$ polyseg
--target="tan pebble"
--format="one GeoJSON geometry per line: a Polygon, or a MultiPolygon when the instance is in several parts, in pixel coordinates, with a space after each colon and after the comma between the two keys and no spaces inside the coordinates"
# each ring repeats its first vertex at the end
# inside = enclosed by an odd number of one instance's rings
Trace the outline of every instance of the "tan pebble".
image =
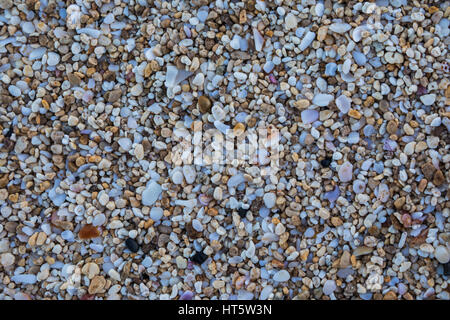
{"type": "Polygon", "coordinates": [[[427,149],[428,147],[427,143],[424,141],[420,141],[416,144],[415,149],[415,153],[419,153],[427,149]]]}
{"type": "Polygon", "coordinates": [[[396,295],[393,291],[390,291],[384,295],[383,300],[397,300],[397,296],[396,295]]]}
{"type": "Polygon", "coordinates": [[[28,240],[28,244],[31,246],[35,246],[36,245],[36,241],[38,236],[38,232],[35,233],[31,236],[30,237],[28,240]]]}
{"type": "Polygon", "coordinates": [[[309,249],[304,249],[300,251],[300,257],[302,261],[306,261],[308,257],[309,253],[309,249]]]}
{"type": "Polygon", "coordinates": [[[41,102],[43,107],[48,110],[50,106],[49,107],[49,103],[45,100],[43,99],[41,102]]]}
{"type": "Polygon", "coordinates": [[[144,149],[142,145],[143,144],[137,144],[134,150],[134,153],[136,157],[138,160],[142,160],[144,157],[144,149]]]}
{"type": "Polygon", "coordinates": [[[317,34],[317,40],[321,42],[325,40],[326,36],[327,36],[328,26],[322,26],[318,29],[317,34]]]}
{"type": "Polygon", "coordinates": [[[101,161],[101,157],[97,155],[92,155],[94,156],[89,156],[88,161],[90,163],[99,163],[101,161]]]}
{"type": "Polygon", "coordinates": [[[360,112],[356,110],[352,109],[350,109],[348,113],[349,116],[356,119],[361,119],[362,116],[360,112]]]}
{"type": "Polygon", "coordinates": [[[409,124],[405,124],[403,127],[403,129],[405,133],[405,134],[410,135],[414,135],[414,130],[409,124]]]}
{"type": "Polygon", "coordinates": [[[244,124],[240,123],[237,123],[233,129],[233,131],[235,135],[236,136],[240,136],[243,132],[244,134],[245,128],[244,124]]]}
{"type": "Polygon", "coordinates": [[[95,276],[91,281],[88,289],[88,293],[91,294],[101,293],[106,284],[106,281],[104,277],[100,276],[95,276]]]}
{"type": "Polygon", "coordinates": [[[369,107],[373,105],[375,100],[372,96],[370,96],[364,101],[363,105],[366,107],[369,107]]]}
{"type": "Polygon", "coordinates": [[[401,197],[399,198],[394,201],[394,205],[396,208],[397,209],[401,209],[405,203],[406,202],[406,198],[405,197],[401,197]]]}
{"type": "Polygon", "coordinates": [[[92,262],[88,263],[86,263],[83,267],[81,271],[83,274],[87,275],[89,279],[93,279],[92,278],[100,273],[100,269],[98,265],[92,262]]]}
{"type": "Polygon", "coordinates": [[[331,223],[336,227],[342,225],[343,223],[341,219],[342,218],[336,217],[332,217],[331,219],[331,223]]]}
{"type": "Polygon", "coordinates": [[[246,10],[244,9],[240,11],[239,16],[239,22],[241,25],[246,23],[247,21],[247,17],[246,10]]]}
{"type": "Polygon", "coordinates": [[[311,134],[307,134],[304,141],[306,145],[312,145],[310,144],[314,143],[315,139],[314,138],[311,134]]]}
{"type": "Polygon", "coordinates": [[[47,238],[47,234],[44,232],[39,232],[39,233],[36,240],[36,245],[39,246],[43,245],[45,242],[47,238]]]}
{"type": "Polygon", "coordinates": [[[351,265],[351,255],[349,251],[344,251],[341,256],[339,266],[341,268],[346,268],[351,265]]]}
{"type": "Polygon", "coordinates": [[[294,106],[299,109],[302,110],[302,109],[306,109],[310,104],[309,100],[305,99],[301,99],[294,102],[294,106]]]}

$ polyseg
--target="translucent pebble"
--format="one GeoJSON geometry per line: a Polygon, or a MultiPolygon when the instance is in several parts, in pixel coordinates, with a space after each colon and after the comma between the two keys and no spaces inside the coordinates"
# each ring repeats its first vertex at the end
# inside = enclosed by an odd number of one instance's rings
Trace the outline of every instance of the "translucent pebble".
{"type": "Polygon", "coordinates": [[[28,22],[24,22],[21,27],[22,27],[22,29],[25,33],[29,34],[34,32],[35,30],[34,24],[32,22],[26,21],[28,22]]]}
{"type": "Polygon", "coordinates": [[[439,245],[435,250],[434,254],[435,258],[441,263],[444,264],[449,262],[450,260],[450,251],[448,248],[441,245],[439,245]]]}
{"type": "Polygon", "coordinates": [[[269,192],[269,193],[264,194],[263,199],[265,206],[270,209],[271,208],[275,206],[276,197],[275,193],[273,193],[269,192]]]}
{"type": "Polygon", "coordinates": [[[260,294],[260,300],[267,300],[272,292],[273,291],[273,287],[270,285],[265,285],[263,289],[260,294]]]}
{"type": "Polygon", "coordinates": [[[256,51],[261,51],[263,47],[264,43],[264,39],[260,33],[256,28],[253,28],[253,34],[255,47],[256,51]]]}
{"type": "Polygon", "coordinates": [[[327,280],[324,284],[323,289],[323,293],[326,295],[331,295],[336,289],[336,284],[334,280],[327,280]]]}
{"type": "Polygon", "coordinates": [[[309,30],[301,41],[299,46],[299,50],[302,51],[303,51],[309,47],[313,41],[315,39],[316,35],[314,32],[310,31],[309,30]]]}
{"type": "Polygon", "coordinates": [[[13,96],[15,97],[19,97],[21,95],[21,91],[18,87],[14,85],[10,85],[8,88],[9,93],[13,96]]]}
{"type": "Polygon", "coordinates": [[[364,192],[365,190],[366,185],[363,181],[359,180],[354,180],[353,185],[353,190],[355,194],[359,194],[364,192]]]}
{"type": "Polygon", "coordinates": [[[203,231],[203,226],[201,222],[199,220],[195,219],[193,220],[192,221],[192,226],[195,230],[199,232],[203,231]]]}
{"type": "Polygon", "coordinates": [[[263,67],[263,69],[266,73],[270,73],[273,69],[275,65],[274,64],[273,62],[269,60],[268,62],[267,60],[263,67]]]}
{"type": "Polygon", "coordinates": [[[234,175],[227,181],[227,184],[228,188],[232,188],[236,187],[240,184],[246,181],[243,174],[239,173],[240,174],[234,175]]]}
{"type": "Polygon", "coordinates": [[[328,63],[325,67],[325,74],[328,76],[335,76],[336,74],[337,67],[336,63],[332,62],[330,63],[328,63]]]}
{"type": "Polygon", "coordinates": [[[351,105],[351,99],[344,95],[340,95],[335,101],[336,105],[340,111],[344,114],[346,114],[349,112],[351,105]]]}
{"type": "Polygon", "coordinates": [[[306,238],[310,238],[314,236],[315,232],[313,228],[310,227],[305,231],[304,235],[306,238]]]}
{"type": "Polygon", "coordinates": [[[306,30],[304,29],[306,28],[300,27],[296,29],[295,34],[298,38],[301,38],[304,34],[306,30]]]}
{"type": "Polygon", "coordinates": [[[297,27],[297,17],[291,13],[288,13],[285,18],[285,28],[288,30],[293,29],[297,27]]]}
{"type": "Polygon", "coordinates": [[[199,10],[197,14],[197,18],[198,18],[200,22],[204,23],[206,20],[208,16],[209,12],[208,13],[208,9],[209,8],[205,7],[200,10],[199,10]]]}
{"type": "Polygon", "coordinates": [[[115,18],[113,14],[111,13],[110,13],[107,15],[106,16],[103,21],[103,23],[108,24],[110,24],[114,22],[115,20],[115,18]]]}
{"type": "Polygon", "coordinates": [[[132,145],[132,141],[128,138],[120,138],[118,141],[118,143],[122,149],[126,150],[124,151],[128,151],[130,150],[132,145]]]}
{"type": "Polygon", "coordinates": [[[329,200],[327,201],[333,202],[337,200],[340,194],[340,191],[338,186],[336,186],[333,190],[325,193],[324,195],[324,199],[329,200]]]}
{"type": "Polygon", "coordinates": [[[30,52],[28,59],[31,60],[41,59],[42,57],[45,53],[47,49],[43,47],[39,47],[34,49],[30,52]]]}
{"type": "Polygon", "coordinates": [[[163,209],[160,207],[153,207],[150,212],[150,218],[155,221],[160,221],[163,216],[163,209]]]}
{"type": "Polygon", "coordinates": [[[367,60],[366,56],[362,53],[357,51],[353,51],[353,56],[355,60],[356,63],[361,66],[365,66],[367,62],[367,60]]]}
{"type": "Polygon", "coordinates": [[[387,202],[389,198],[390,195],[389,188],[386,184],[382,183],[378,186],[378,192],[377,199],[381,201],[382,202],[387,202]]]}
{"type": "Polygon", "coordinates": [[[312,123],[318,119],[319,117],[319,113],[317,110],[313,110],[307,109],[308,110],[303,110],[301,113],[301,118],[303,123],[308,124],[308,123],[312,123]]]}
{"type": "Polygon", "coordinates": [[[106,218],[104,214],[102,212],[101,214],[97,214],[94,218],[92,222],[92,225],[95,226],[99,226],[103,225],[106,221],[106,218]]]}
{"type": "Polygon", "coordinates": [[[74,242],[74,236],[72,232],[73,231],[68,230],[66,230],[61,233],[61,236],[64,240],[72,242],[73,240],[74,242]]]}
{"type": "Polygon", "coordinates": [[[351,28],[351,26],[350,25],[346,23],[342,23],[338,22],[339,23],[334,23],[330,25],[329,29],[334,32],[342,34],[350,30],[351,28]]]}
{"type": "Polygon", "coordinates": [[[334,98],[334,96],[330,94],[316,94],[312,101],[313,103],[314,104],[318,106],[328,106],[328,105],[334,98]]]}
{"type": "Polygon", "coordinates": [[[351,180],[353,175],[353,166],[350,162],[346,161],[340,167],[338,173],[339,178],[341,182],[347,182],[351,180]]]}
{"type": "Polygon", "coordinates": [[[161,187],[157,182],[153,181],[152,181],[143,192],[142,195],[142,204],[145,206],[150,206],[154,204],[159,197],[162,192],[162,188],[161,187]]]}
{"type": "Polygon", "coordinates": [[[348,135],[347,142],[350,144],[354,144],[358,143],[360,139],[359,134],[358,132],[352,132],[348,135]]]}
{"type": "Polygon", "coordinates": [[[48,54],[47,63],[50,66],[54,66],[58,64],[60,60],[60,58],[59,54],[53,52],[49,52],[48,54]]]}
{"type": "Polygon", "coordinates": [[[321,17],[324,13],[324,4],[321,2],[320,2],[316,4],[315,8],[315,12],[318,17],[321,17]]]}
{"type": "Polygon", "coordinates": [[[32,284],[36,283],[37,279],[36,275],[32,274],[22,274],[18,275],[15,275],[11,277],[12,282],[26,284],[32,284]]]}
{"type": "Polygon", "coordinates": [[[281,271],[276,272],[273,277],[273,280],[279,282],[285,282],[289,280],[290,279],[290,275],[288,271],[284,270],[279,270],[281,271]]]}
{"type": "Polygon", "coordinates": [[[369,136],[371,136],[375,134],[376,132],[375,128],[371,125],[369,124],[365,126],[363,130],[364,135],[368,137],[369,136]]]}
{"type": "Polygon", "coordinates": [[[323,92],[327,90],[327,87],[328,85],[326,80],[320,77],[318,79],[317,77],[316,83],[317,87],[323,92]]]}

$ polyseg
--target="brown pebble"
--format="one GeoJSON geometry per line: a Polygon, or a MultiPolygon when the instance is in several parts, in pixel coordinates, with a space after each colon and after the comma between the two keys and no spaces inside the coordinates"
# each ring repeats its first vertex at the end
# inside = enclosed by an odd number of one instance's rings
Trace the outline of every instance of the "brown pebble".
{"type": "Polygon", "coordinates": [[[384,295],[383,300],[397,300],[397,297],[395,293],[396,292],[390,291],[384,295]]]}
{"type": "Polygon", "coordinates": [[[198,100],[198,106],[201,113],[206,114],[204,113],[209,113],[211,109],[212,104],[209,98],[205,96],[200,96],[198,100]]]}
{"type": "Polygon", "coordinates": [[[433,184],[437,186],[441,186],[444,182],[445,184],[446,179],[442,171],[441,170],[437,170],[434,175],[433,182],[433,184]]]}
{"type": "Polygon", "coordinates": [[[433,177],[433,175],[436,170],[435,166],[430,162],[428,162],[421,166],[421,169],[424,175],[427,180],[431,180],[433,177]]]}
{"type": "Polygon", "coordinates": [[[420,183],[419,181],[418,190],[421,192],[423,192],[425,189],[428,183],[429,182],[425,179],[421,179],[420,183]]]}
{"type": "Polygon", "coordinates": [[[386,129],[389,134],[391,134],[391,135],[396,133],[398,129],[398,125],[396,121],[394,120],[390,120],[387,125],[386,129]]]}
{"type": "Polygon", "coordinates": [[[406,198],[405,197],[401,197],[399,198],[394,201],[394,205],[396,208],[397,209],[401,209],[405,203],[406,202],[406,198]]]}

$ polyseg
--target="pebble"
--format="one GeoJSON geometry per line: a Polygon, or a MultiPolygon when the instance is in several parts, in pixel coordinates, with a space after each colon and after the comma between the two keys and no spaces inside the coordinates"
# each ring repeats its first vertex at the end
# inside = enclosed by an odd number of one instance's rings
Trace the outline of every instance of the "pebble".
{"type": "Polygon", "coordinates": [[[154,181],[153,180],[143,192],[142,195],[142,204],[145,206],[150,206],[154,204],[159,197],[162,192],[162,188],[161,187],[157,182],[154,181]]]}
{"type": "Polygon", "coordinates": [[[329,94],[317,94],[313,99],[312,101],[315,105],[323,107],[328,106],[330,102],[334,99],[334,96],[329,94]]]}
{"type": "Polygon", "coordinates": [[[438,245],[434,252],[434,255],[439,262],[443,264],[448,263],[450,260],[450,249],[441,245],[439,247],[438,245]]]}
{"type": "Polygon", "coordinates": [[[353,166],[349,161],[345,162],[340,166],[338,173],[339,178],[341,182],[348,182],[352,180],[353,174],[353,166]]]}
{"type": "Polygon", "coordinates": [[[153,207],[150,211],[150,218],[155,221],[158,221],[162,219],[163,215],[163,209],[159,207],[153,207]]]}
{"type": "Polygon", "coordinates": [[[48,53],[47,64],[50,66],[55,66],[60,62],[60,58],[59,54],[58,54],[54,52],[50,52],[48,53]]]}
{"type": "Polygon", "coordinates": [[[341,112],[345,114],[346,114],[349,112],[351,105],[351,101],[348,97],[344,95],[339,95],[341,96],[337,97],[335,101],[336,105],[341,112]]]}
{"type": "Polygon", "coordinates": [[[294,29],[298,28],[297,27],[297,17],[291,13],[288,13],[285,17],[285,26],[287,30],[294,29]]]}
{"type": "Polygon", "coordinates": [[[301,112],[301,116],[302,122],[306,124],[315,122],[319,117],[319,114],[317,110],[304,110],[301,112]]]}
{"type": "Polygon", "coordinates": [[[434,94],[428,94],[426,95],[422,95],[420,98],[421,102],[425,105],[428,106],[432,105],[435,101],[436,99],[436,95],[434,94]]]}
{"type": "Polygon", "coordinates": [[[329,295],[333,294],[336,289],[336,282],[333,280],[326,280],[323,286],[323,292],[324,294],[329,296],[329,295]]]}
{"type": "Polygon", "coordinates": [[[273,280],[279,282],[285,282],[289,280],[290,278],[290,274],[285,270],[281,270],[277,272],[276,272],[273,277],[273,280]]]}
{"type": "Polygon", "coordinates": [[[14,264],[15,258],[11,253],[2,253],[0,257],[0,262],[3,267],[8,267],[14,264]]]}
{"type": "Polygon", "coordinates": [[[131,238],[127,238],[125,242],[126,247],[132,252],[134,253],[138,252],[139,248],[139,245],[136,240],[135,240],[131,238]]]}
{"type": "Polygon", "coordinates": [[[270,209],[274,207],[275,205],[276,199],[276,195],[273,193],[266,193],[263,198],[264,204],[266,207],[270,209]]]}

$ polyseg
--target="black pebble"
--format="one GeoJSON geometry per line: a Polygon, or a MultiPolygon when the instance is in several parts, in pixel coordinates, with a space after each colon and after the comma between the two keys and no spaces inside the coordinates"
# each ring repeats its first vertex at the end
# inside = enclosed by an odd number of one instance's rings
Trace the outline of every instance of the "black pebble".
{"type": "Polygon", "coordinates": [[[126,247],[131,251],[134,253],[136,253],[139,249],[139,245],[134,239],[130,238],[128,238],[125,242],[126,247]]]}
{"type": "Polygon", "coordinates": [[[329,167],[332,161],[332,158],[331,157],[327,157],[322,160],[320,162],[323,167],[329,167]]]}
{"type": "Polygon", "coordinates": [[[241,218],[245,218],[248,211],[248,209],[240,208],[238,209],[238,213],[241,218]]]}
{"type": "Polygon", "coordinates": [[[208,256],[202,252],[196,252],[191,258],[192,261],[196,263],[201,264],[207,260],[208,256]]]}
{"type": "Polygon", "coordinates": [[[13,132],[13,128],[11,127],[10,127],[4,136],[7,138],[11,137],[11,136],[13,132]]]}
{"type": "Polygon", "coordinates": [[[447,276],[449,276],[450,274],[450,262],[449,262],[445,264],[443,264],[443,274],[447,276]]]}

